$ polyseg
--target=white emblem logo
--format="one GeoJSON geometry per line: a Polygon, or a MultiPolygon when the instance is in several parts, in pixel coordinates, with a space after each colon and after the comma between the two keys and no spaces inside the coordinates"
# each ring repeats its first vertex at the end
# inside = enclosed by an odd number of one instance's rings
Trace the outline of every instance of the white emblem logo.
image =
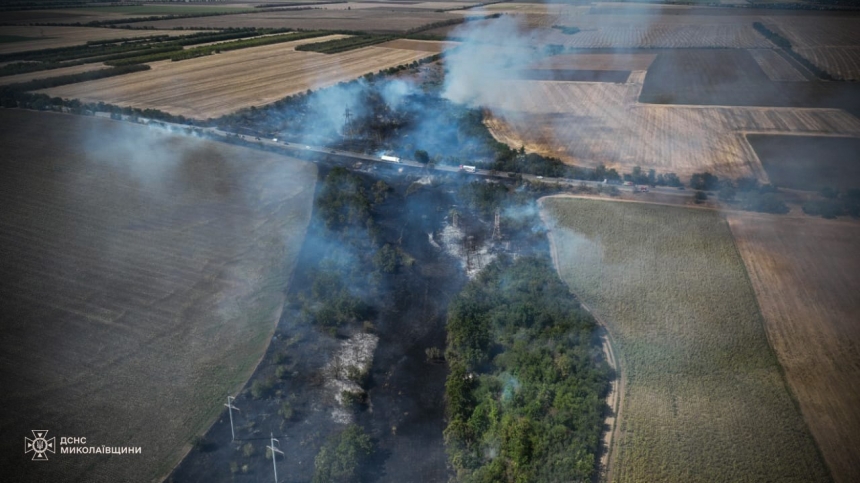
{"type": "Polygon", "coordinates": [[[34,461],[47,461],[48,459],[46,452],[55,453],[55,437],[47,438],[46,437],[48,430],[31,430],[35,438],[31,439],[25,436],[25,454],[32,452],[34,453],[32,459],[34,461]]]}

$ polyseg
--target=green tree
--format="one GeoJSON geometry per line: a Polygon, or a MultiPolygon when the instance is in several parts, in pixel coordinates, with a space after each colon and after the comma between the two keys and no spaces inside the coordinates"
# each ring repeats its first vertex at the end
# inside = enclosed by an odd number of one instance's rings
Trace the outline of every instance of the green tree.
{"type": "Polygon", "coordinates": [[[421,163],[425,164],[429,163],[430,159],[429,154],[424,150],[416,150],[414,153],[415,160],[421,163]]]}
{"type": "Polygon", "coordinates": [[[343,431],[330,438],[322,447],[316,457],[314,463],[315,470],[312,483],[350,483],[360,481],[360,472],[361,468],[373,451],[373,445],[370,438],[361,427],[353,424],[349,426],[343,431]]]}
{"type": "Polygon", "coordinates": [[[376,269],[384,273],[393,273],[396,271],[399,261],[399,257],[396,249],[395,249],[388,244],[385,244],[382,248],[378,250],[374,257],[373,261],[376,269]]]}

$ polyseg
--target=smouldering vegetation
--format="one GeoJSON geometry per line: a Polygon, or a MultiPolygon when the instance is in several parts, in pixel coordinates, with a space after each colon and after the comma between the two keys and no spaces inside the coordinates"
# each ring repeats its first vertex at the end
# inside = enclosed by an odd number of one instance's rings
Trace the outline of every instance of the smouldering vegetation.
{"type": "Polygon", "coordinates": [[[830,479],[808,430],[790,394],[780,368],[768,342],[755,296],[726,222],[716,212],[673,207],[576,199],[548,198],[543,205],[556,224],[551,229],[560,275],[580,298],[605,319],[616,342],[627,381],[619,433],[613,451],[616,482],[682,481],[687,482],[732,482],[747,481],[824,482],[830,479]]]}
{"type": "Polygon", "coordinates": [[[548,257],[530,256],[516,259],[503,258],[489,266],[449,306],[447,361],[451,364],[446,386],[449,422],[444,434],[450,460],[460,482],[561,482],[590,481],[595,471],[605,404],[602,399],[608,389],[609,369],[602,358],[595,331],[596,325],[591,315],[580,307],[554,272],[548,257]]]}

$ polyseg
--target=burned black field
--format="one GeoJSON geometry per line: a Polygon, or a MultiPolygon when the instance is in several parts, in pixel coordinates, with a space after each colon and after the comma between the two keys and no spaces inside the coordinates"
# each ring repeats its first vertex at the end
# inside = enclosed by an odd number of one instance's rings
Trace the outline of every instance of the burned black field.
{"type": "Polygon", "coordinates": [[[793,189],[817,191],[823,188],[852,189],[860,187],[860,139],[850,138],[810,136],[784,136],[750,135],[746,137],[755,150],[771,182],[775,185],[793,189]]]}
{"type": "MultiPolygon", "coordinates": [[[[444,387],[449,367],[441,360],[428,356],[428,348],[445,349],[447,306],[467,280],[466,271],[486,262],[480,259],[495,256],[478,247],[492,246],[490,252],[530,247],[509,238],[493,245],[489,240],[494,226],[458,202],[458,191],[464,182],[461,175],[436,176],[433,182],[421,175],[407,176],[382,167],[377,171],[352,174],[371,190],[380,180],[390,188],[383,201],[372,205],[375,243],[396,247],[400,259],[393,273],[370,273],[365,270],[374,253],[358,249],[365,241],[349,242],[353,234],[328,229],[318,206],[326,183],[319,183],[315,212],[292,279],[286,307],[268,350],[257,371],[233,403],[241,410],[233,413],[237,441],[232,442],[227,409],[167,481],[222,481],[232,476],[233,481],[262,481],[272,476],[272,461],[265,455],[271,432],[286,455],[278,461],[279,480],[289,482],[312,481],[315,469],[314,460],[326,440],[350,424],[358,424],[370,437],[375,448],[362,470],[363,481],[421,482],[445,482],[450,478],[442,435],[445,427],[444,387]],[[356,324],[325,328],[307,317],[309,290],[335,262],[338,266],[346,291],[370,303],[356,324]],[[378,338],[370,367],[361,384],[367,399],[345,409],[336,400],[332,387],[332,361],[344,345],[367,335],[378,338]],[[461,246],[448,248],[452,211],[456,211],[461,246]],[[285,402],[291,410],[287,417],[283,408],[285,402]],[[257,393],[262,380],[267,389],[257,393]]],[[[532,246],[545,250],[545,243],[532,246]]],[[[325,296],[338,298],[330,290],[325,296]]]]}

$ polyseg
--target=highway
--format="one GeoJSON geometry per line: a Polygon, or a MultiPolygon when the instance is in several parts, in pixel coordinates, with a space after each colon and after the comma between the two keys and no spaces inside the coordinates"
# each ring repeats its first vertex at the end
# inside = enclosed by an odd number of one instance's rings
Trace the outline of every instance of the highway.
{"type": "MultiPolygon", "coordinates": [[[[311,153],[330,156],[330,162],[338,162],[336,158],[344,160],[341,164],[352,162],[372,163],[394,167],[405,167],[426,171],[427,165],[414,160],[402,159],[398,162],[384,160],[379,157],[362,153],[309,145],[225,131],[212,127],[200,127],[157,121],[141,120],[146,124],[164,127],[182,132],[191,132],[212,139],[233,143],[238,139],[248,146],[268,149],[301,158],[305,158],[311,153]]],[[[572,187],[582,185],[593,187],[608,186],[600,181],[593,181],[546,177],[522,173],[522,179],[572,187]]],[[[649,192],[675,196],[691,196],[688,192],[682,189],[671,187],[648,187],[649,192]]],[[[508,173],[482,169],[477,169],[468,176],[486,177],[510,180],[508,173]]],[[[461,172],[458,166],[434,165],[433,171],[456,173],[461,172]]],[[[639,186],[611,185],[625,192],[638,192],[639,186]]],[[[319,162],[311,156],[309,160],[313,162],[319,162]]]]}

